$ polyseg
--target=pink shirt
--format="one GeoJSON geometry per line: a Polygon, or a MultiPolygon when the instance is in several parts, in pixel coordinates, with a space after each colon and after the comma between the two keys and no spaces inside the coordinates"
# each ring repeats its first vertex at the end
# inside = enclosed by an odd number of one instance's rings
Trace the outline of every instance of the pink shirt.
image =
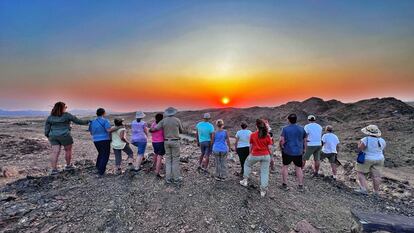
{"type": "MultiPolygon", "coordinates": [[[[164,133],[162,129],[152,132],[152,142],[164,142],[164,133]]],[[[153,128],[157,125],[154,121],[154,124],[153,122],[151,128],[153,128]]]]}

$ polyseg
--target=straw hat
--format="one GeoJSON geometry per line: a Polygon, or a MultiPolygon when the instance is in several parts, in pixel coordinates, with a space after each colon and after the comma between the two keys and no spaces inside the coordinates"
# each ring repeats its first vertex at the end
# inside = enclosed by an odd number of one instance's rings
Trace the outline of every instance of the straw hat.
{"type": "Polygon", "coordinates": [[[145,114],[141,111],[137,111],[136,113],[136,117],[137,119],[141,119],[145,117],[145,114]]]}
{"type": "Polygon", "coordinates": [[[172,107],[170,107],[166,109],[164,113],[166,116],[175,116],[173,115],[177,114],[178,110],[172,107]]]}
{"type": "Polygon", "coordinates": [[[316,119],[317,118],[313,115],[309,115],[307,119],[310,121],[315,121],[316,119]]]}
{"type": "Polygon", "coordinates": [[[369,125],[366,127],[361,129],[361,130],[364,134],[377,137],[381,136],[381,132],[378,127],[379,126],[373,125],[369,125]]]}
{"type": "Polygon", "coordinates": [[[204,119],[210,119],[211,117],[210,113],[204,113],[203,118],[204,119]]]}

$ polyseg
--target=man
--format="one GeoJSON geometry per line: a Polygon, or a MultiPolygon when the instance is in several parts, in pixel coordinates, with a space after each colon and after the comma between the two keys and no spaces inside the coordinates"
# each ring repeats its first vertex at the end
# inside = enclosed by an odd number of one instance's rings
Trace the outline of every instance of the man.
{"type": "Polygon", "coordinates": [[[297,180],[298,182],[298,187],[299,191],[303,191],[303,183],[302,160],[302,156],[304,152],[306,145],[306,133],[304,129],[300,126],[296,124],[297,120],[296,114],[290,114],[288,117],[289,125],[283,128],[281,135],[280,142],[280,146],[282,153],[282,167],[281,171],[282,175],[282,189],[286,190],[288,189],[287,185],[288,167],[293,161],[295,167],[297,180]]]}
{"type": "Polygon", "coordinates": [[[335,181],[337,178],[337,162],[338,164],[337,155],[339,146],[338,146],[340,142],[338,138],[333,132],[333,128],[331,125],[327,125],[329,126],[326,126],[326,132],[322,137],[322,142],[323,144],[321,156],[321,161],[327,157],[331,165],[332,173],[332,177],[335,181]]]}
{"type": "Polygon", "coordinates": [[[119,127],[113,127],[112,129],[108,119],[104,118],[106,113],[103,108],[99,108],[96,112],[97,118],[92,121],[89,126],[89,131],[92,136],[95,146],[98,152],[98,155],[96,163],[96,167],[98,171],[98,177],[103,176],[106,170],[106,166],[109,159],[111,146],[110,133],[119,129],[119,127]]]}
{"type": "Polygon", "coordinates": [[[209,157],[211,154],[211,145],[212,135],[214,132],[214,126],[209,122],[211,118],[210,114],[209,113],[205,113],[203,117],[203,121],[198,123],[196,126],[196,135],[197,145],[200,147],[201,151],[201,155],[199,159],[199,165],[198,170],[202,170],[207,171],[209,163],[209,157]]]}
{"type": "Polygon", "coordinates": [[[308,118],[309,123],[304,127],[305,131],[307,135],[307,145],[305,154],[303,158],[303,163],[302,167],[304,170],[306,163],[306,161],[309,160],[312,155],[313,155],[314,163],[314,167],[313,176],[317,178],[320,166],[320,155],[322,147],[322,130],[323,130],[321,126],[315,122],[317,118],[313,115],[309,115],[308,118]]]}
{"type": "Polygon", "coordinates": [[[150,129],[151,132],[158,130],[163,129],[164,133],[164,139],[165,153],[166,151],[165,158],[166,174],[165,178],[167,184],[175,183],[178,184],[182,181],[182,176],[181,178],[179,169],[180,147],[180,134],[184,131],[180,120],[175,117],[177,110],[174,108],[170,107],[165,110],[164,114],[166,117],[157,124],[157,125],[150,129]]]}

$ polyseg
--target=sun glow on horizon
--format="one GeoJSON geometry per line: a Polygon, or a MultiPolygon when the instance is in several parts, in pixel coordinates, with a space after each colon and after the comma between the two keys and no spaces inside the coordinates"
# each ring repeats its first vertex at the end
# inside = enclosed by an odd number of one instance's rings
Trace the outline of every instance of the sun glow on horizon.
{"type": "Polygon", "coordinates": [[[221,101],[222,103],[222,104],[226,105],[230,103],[230,98],[226,97],[222,97],[221,101]]]}

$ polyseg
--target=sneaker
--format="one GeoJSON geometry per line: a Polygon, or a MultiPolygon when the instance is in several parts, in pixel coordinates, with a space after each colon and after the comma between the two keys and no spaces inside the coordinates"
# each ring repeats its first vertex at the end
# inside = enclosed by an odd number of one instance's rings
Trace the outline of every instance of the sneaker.
{"type": "Polygon", "coordinates": [[[298,185],[298,191],[300,192],[304,192],[304,188],[303,185],[298,185]]]}
{"type": "Polygon", "coordinates": [[[118,168],[115,173],[117,175],[121,175],[122,173],[122,169],[120,168],[118,168]]]}
{"type": "Polygon", "coordinates": [[[57,175],[59,174],[59,170],[57,169],[52,169],[49,174],[52,176],[57,175]]]}
{"type": "Polygon", "coordinates": [[[355,188],[354,193],[362,195],[368,195],[368,194],[367,190],[359,188],[357,189],[356,190],[355,188]]]}
{"type": "Polygon", "coordinates": [[[240,181],[240,185],[244,186],[245,187],[249,186],[248,185],[248,179],[246,178],[240,181]]]}
{"type": "Polygon", "coordinates": [[[287,184],[283,183],[280,187],[282,190],[287,191],[290,189],[288,187],[287,184]]]}
{"type": "Polygon", "coordinates": [[[260,192],[261,197],[265,197],[266,195],[266,191],[263,190],[261,191],[260,192]]]}
{"type": "Polygon", "coordinates": [[[158,174],[157,172],[156,177],[160,179],[164,178],[164,175],[163,175],[159,173],[158,174]]]}
{"type": "Polygon", "coordinates": [[[166,185],[169,185],[173,183],[173,180],[171,179],[166,179],[165,182],[166,185]]]}
{"type": "Polygon", "coordinates": [[[216,176],[214,177],[216,181],[221,181],[221,178],[216,176]]]}
{"type": "Polygon", "coordinates": [[[334,176],[333,174],[332,179],[336,181],[337,180],[337,176],[335,174],[334,176]]]}
{"type": "Polygon", "coordinates": [[[131,171],[136,172],[142,171],[141,170],[141,168],[137,168],[133,167],[131,170],[131,171]]]}
{"type": "Polygon", "coordinates": [[[134,163],[128,163],[128,168],[129,170],[133,170],[135,168],[133,164],[134,163]]]}
{"type": "Polygon", "coordinates": [[[274,169],[271,169],[270,172],[272,174],[276,174],[278,172],[274,169]]]}
{"type": "Polygon", "coordinates": [[[318,173],[313,173],[312,177],[316,178],[320,176],[319,175],[318,173]]]}
{"type": "Polygon", "coordinates": [[[65,166],[64,170],[67,171],[74,170],[76,167],[72,164],[68,164],[70,165],[65,165],[65,166]]]}
{"type": "Polygon", "coordinates": [[[183,177],[179,177],[175,179],[174,178],[174,183],[179,183],[183,181],[183,177]]]}

